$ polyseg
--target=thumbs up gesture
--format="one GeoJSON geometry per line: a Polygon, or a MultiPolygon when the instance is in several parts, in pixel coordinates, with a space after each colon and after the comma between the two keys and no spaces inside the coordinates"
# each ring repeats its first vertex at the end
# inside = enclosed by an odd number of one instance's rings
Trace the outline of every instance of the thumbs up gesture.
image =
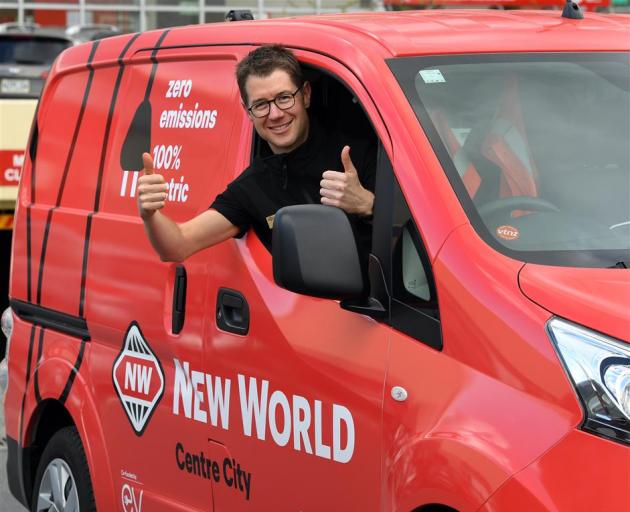
{"type": "Polygon", "coordinates": [[[344,172],[327,170],[323,173],[320,185],[321,204],[336,206],[351,214],[358,214],[364,216],[371,216],[374,199],[374,194],[362,186],[359,179],[357,171],[350,157],[350,147],[346,146],[342,149],[341,156],[341,160],[344,168],[344,172]]]}
{"type": "Polygon", "coordinates": [[[143,153],[142,157],[143,163],[143,175],[138,178],[138,207],[140,215],[143,220],[147,220],[158,210],[164,207],[168,192],[168,187],[162,174],[154,174],[154,165],[152,157],[149,153],[143,153]]]}

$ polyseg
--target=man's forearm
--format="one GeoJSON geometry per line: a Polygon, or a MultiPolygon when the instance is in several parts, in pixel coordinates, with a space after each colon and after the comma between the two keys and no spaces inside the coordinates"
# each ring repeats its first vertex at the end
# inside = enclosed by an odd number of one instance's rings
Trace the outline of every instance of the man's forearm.
{"type": "Polygon", "coordinates": [[[153,214],[143,219],[145,230],[150,241],[153,247],[162,261],[172,261],[179,262],[186,258],[187,254],[183,253],[182,249],[184,246],[182,233],[180,228],[175,222],[159,211],[155,211],[153,214]]]}

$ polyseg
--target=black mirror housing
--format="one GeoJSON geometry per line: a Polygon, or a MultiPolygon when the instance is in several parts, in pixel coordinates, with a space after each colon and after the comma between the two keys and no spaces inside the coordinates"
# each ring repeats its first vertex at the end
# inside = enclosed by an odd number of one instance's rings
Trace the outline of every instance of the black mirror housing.
{"type": "Polygon", "coordinates": [[[275,215],[273,227],[273,272],[275,281],[279,286],[294,292],[317,297],[343,300],[364,296],[367,289],[367,282],[362,269],[358,246],[350,220],[344,211],[338,208],[322,205],[298,205],[281,208],[275,215]]]}

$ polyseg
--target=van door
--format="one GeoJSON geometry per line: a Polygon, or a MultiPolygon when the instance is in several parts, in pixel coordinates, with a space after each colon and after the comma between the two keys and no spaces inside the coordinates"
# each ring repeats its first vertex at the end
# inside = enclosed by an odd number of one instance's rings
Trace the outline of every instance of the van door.
{"type": "MultiPolygon", "coordinates": [[[[103,426],[111,469],[124,510],[212,510],[216,465],[210,456],[208,426],[198,421],[204,409],[173,403],[173,392],[178,364],[186,362],[201,366],[204,359],[204,332],[207,311],[215,306],[208,299],[208,269],[213,266],[211,257],[202,253],[180,265],[162,263],[149,243],[137,211],[137,181],[143,151],[153,154],[156,171],[163,174],[170,188],[164,212],[177,222],[187,219],[208,208],[211,200],[225,185],[227,171],[234,169],[236,154],[228,150],[234,126],[242,126],[244,114],[240,106],[234,74],[235,64],[248,49],[244,47],[205,50],[181,48],[159,50],[169,42],[165,31],[153,50],[138,52],[123,65],[118,92],[112,100],[111,135],[107,142],[109,149],[103,167],[102,193],[96,205],[88,232],[89,257],[87,261],[86,314],[92,337],[91,368],[96,384],[96,404],[103,426]]],[[[192,385],[197,386],[196,374],[192,374],[192,385]]]]}
{"type": "MultiPolygon", "coordinates": [[[[195,377],[208,405],[208,437],[212,438],[220,465],[219,480],[214,488],[216,510],[228,511],[245,510],[312,511],[330,510],[333,501],[335,510],[379,510],[381,490],[381,442],[383,386],[388,355],[389,328],[368,317],[342,310],[336,301],[301,296],[280,288],[273,281],[271,255],[251,230],[243,239],[230,241],[210,249],[209,258],[218,264],[209,267],[209,292],[214,305],[208,312],[214,319],[207,325],[205,367],[195,360],[182,361],[180,382],[195,381],[192,369],[204,375],[195,377]]],[[[369,103],[369,97],[353,75],[337,63],[317,55],[295,51],[300,59],[308,58],[309,64],[340,76],[362,102],[369,103]]],[[[251,127],[243,141],[243,155],[251,155],[251,127]]],[[[388,145],[387,133],[380,123],[377,129],[388,145]]]]}

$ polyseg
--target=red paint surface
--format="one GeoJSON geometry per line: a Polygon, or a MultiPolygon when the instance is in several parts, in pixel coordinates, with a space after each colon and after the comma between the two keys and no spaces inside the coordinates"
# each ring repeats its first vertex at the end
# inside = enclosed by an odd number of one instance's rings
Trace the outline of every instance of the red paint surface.
{"type": "MultiPolygon", "coordinates": [[[[152,69],[151,53],[161,32],[143,33],[127,50],[116,110],[108,132],[108,109],[118,77],[118,58],[130,35],[99,42],[90,95],[72,155],[70,148],[89,75],[85,65],[91,45],[70,49],[57,61],[37,112],[40,135],[36,166],[27,158],[20,190],[14,238],[11,297],[84,318],[92,336],[65,406],[83,439],[99,510],[119,510],[125,484],[142,493],[145,510],[410,510],[427,503],[443,503],[460,511],[537,510],[596,510],[601,496],[606,510],[627,510],[628,448],[578,431],[583,416],[578,401],[546,333],[545,324],[553,313],[627,340],[625,300],[628,282],[622,270],[587,271],[534,268],[494,252],[473,231],[421,127],[384,61],[394,55],[477,52],[629,50],[629,27],[626,18],[591,16],[579,23],[561,19],[558,13],[448,13],[343,16],[177,28],[166,36],[150,96],[153,114],[149,152],[160,146],[181,146],[179,168],[162,169],[167,178],[189,185],[187,200],[170,200],[165,212],[180,221],[206,209],[212,200],[249,162],[252,134],[232,76],[234,65],[250,48],[235,43],[281,42],[299,48],[299,58],[340,78],[355,92],[383,143],[427,249],[435,276],[444,344],[441,353],[373,319],[340,309],[336,301],[303,297],[279,288],[272,279],[271,257],[253,235],[203,251],[185,262],[188,284],[185,329],[178,335],[170,330],[175,265],[159,261],[146,238],[131,191],[133,174],[121,169],[120,152],[137,105],[143,100],[152,69]],[[333,403],[352,412],[356,437],[352,460],[342,463],[308,452],[304,439],[291,436],[285,447],[273,441],[267,422],[264,439],[245,434],[239,402],[239,375],[268,383],[268,391],[308,404],[312,419],[307,435],[313,452],[318,434],[323,445],[333,445],[333,403]],[[138,323],[164,373],[164,392],[141,436],[134,432],[114,387],[112,371],[131,321],[138,323]],[[247,337],[220,331],[215,320],[217,290],[222,287],[238,290],[248,299],[252,321],[247,337]],[[215,128],[198,131],[159,127],[161,112],[181,108],[195,105],[218,112],[215,128]],[[217,379],[232,383],[228,427],[210,422],[207,389],[217,379]],[[174,385],[178,366],[185,362],[201,398],[187,418],[174,385]],[[200,456],[221,465],[219,481],[188,471],[185,454],[200,456]],[[238,464],[253,476],[250,500],[222,472],[238,464]],[[192,80],[194,97],[168,98],[169,80],[192,80]],[[393,401],[391,387],[402,386],[410,393],[407,402],[393,401]],[[572,301],[578,280],[587,299],[572,301]],[[321,418],[316,434],[314,415],[319,401],[321,418]],[[96,184],[102,171],[102,186],[97,196],[96,184]],[[42,251],[48,221],[48,247],[42,251]]],[[[46,329],[41,360],[36,362],[40,327],[36,327],[28,387],[26,372],[31,325],[16,319],[10,354],[10,379],[6,402],[7,434],[22,445],[30,445],[38,410],[33,384],[35,366],[42,399],[58,400],[77,359],[79,340],[46,329]],[[20,430],[21,403],[25,396],[24,428],[20,430]]],[[[277,409],[274,419],[282,430],[286,421],[277,409]]],[[[153,371],[149,395],[159,386],[153,371]]],[[[341,445],[349,441],[345,429],[340,436],[341,445]]]]}

